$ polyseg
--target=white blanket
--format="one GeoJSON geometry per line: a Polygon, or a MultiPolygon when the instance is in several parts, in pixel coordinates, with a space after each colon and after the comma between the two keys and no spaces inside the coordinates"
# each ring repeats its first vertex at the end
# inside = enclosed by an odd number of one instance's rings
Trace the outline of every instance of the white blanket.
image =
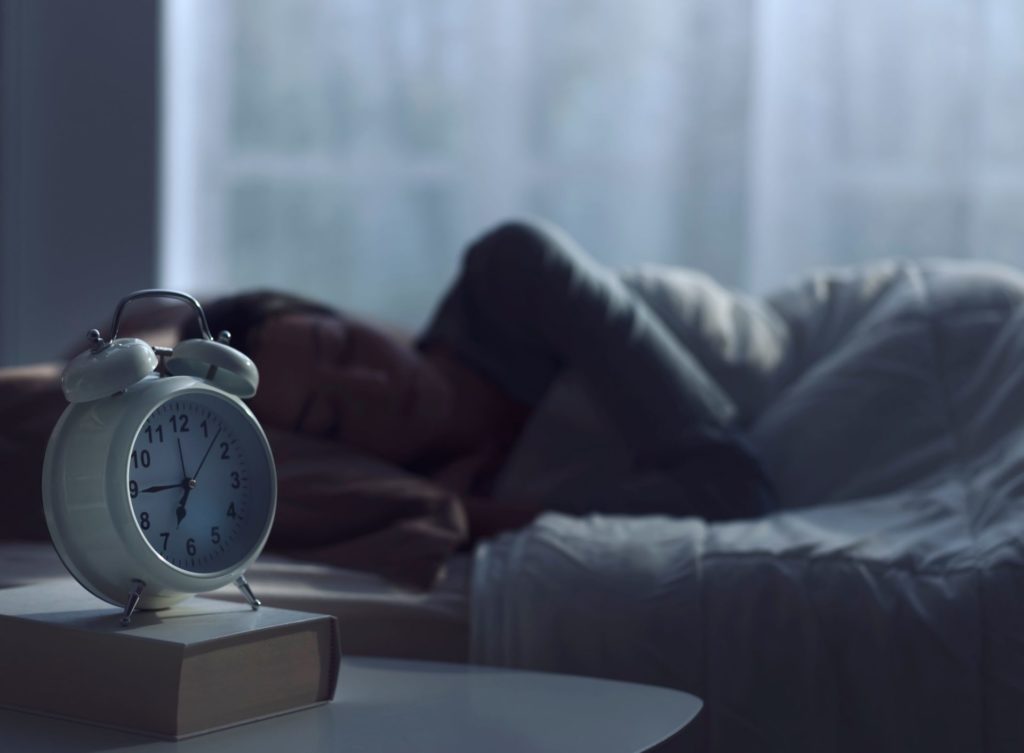
{"type": "MultiPolygon", "coordinates": [[[[1003,267],[963,262],[925,262],[826,273],[764,301],[735,297],[703,278],[679,272],[637,274],[632,282],[739,402],[752,440],[778,484],[786,510],[763,520],[707,525],[700,521],[608,515],[574,518],[550,513],[531,528],[478,549],[473,576],[471,661],[597,675],[677,686],[705,698],[706,708],[691,736],[697,748],[732,751],[1020,750],[1024,742],[1024,437],[1024,277],[1003,267]]],[[[586,458],[599,451],[615,458],[615,434],[567,388],[557,387],[528,431],[540,452],[525,444],[503,483],[505,490],[543,490],[557,509],[587,509],[586,458]],[[543,452],[550,446],[575,448],[577,473],[553,470],[545,478],[543,452]],[[589,427],[574,441],[572,428],[589,427]]],[[[607,463],[594,475],[602,489],[636,490],[607,463]]]]}

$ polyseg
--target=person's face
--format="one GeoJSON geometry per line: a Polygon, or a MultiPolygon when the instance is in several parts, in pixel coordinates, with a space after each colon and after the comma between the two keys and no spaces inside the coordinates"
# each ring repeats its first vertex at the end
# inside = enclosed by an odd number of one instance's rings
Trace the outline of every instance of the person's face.
{"type": "Polygon", "coordinates": [[[260,389],[251,402],[254,412],[267,426],[340,440],[353,447],[395,462],[409,461],[431,447],[431,442],[441,435],[451,404],[451,391],[444,377],[427,363],[410,343],[354,319],[326,314],[298,313],[272,317],[252,333],[250,354],[260,370],[260,389]]]}

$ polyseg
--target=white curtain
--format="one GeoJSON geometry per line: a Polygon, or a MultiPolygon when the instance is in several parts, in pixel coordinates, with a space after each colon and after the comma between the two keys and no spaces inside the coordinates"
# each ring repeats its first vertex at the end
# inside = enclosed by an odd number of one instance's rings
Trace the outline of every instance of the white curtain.
{"type": "Polygon", "coordinates": [[[759,286],[769,286],[808,266],[895,256],[974,256],[1024,263],[1024,3],[1016,0],[821,0],[813,3],[773,0],[758,5],[760,50],[754,67],[751,166],[750,279],[759,286]]]}
{"type": "Polygon", "coordinates": [[[895,256],[981,256],[1024,261],[1024,4],[1017,0],[547,0],[287,0],[166,0],[163,283],[198,291],[268,286],[290,288],[350,309],[412,327],[421,320],[453,274],[461,247],[483,228],[508,216],[544,216],[564,226],[598,257],[617,267],[648,261],[694,266],[731,285],[764,291],[818,266],[895,256]]]}

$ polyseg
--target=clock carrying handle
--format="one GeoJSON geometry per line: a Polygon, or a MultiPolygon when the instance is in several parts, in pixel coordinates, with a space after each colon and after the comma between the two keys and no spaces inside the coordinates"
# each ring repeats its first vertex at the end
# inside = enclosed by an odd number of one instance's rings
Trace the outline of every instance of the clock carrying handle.
{"type": "MultiPolygon", "coordinates": [[[[203,339],[214,340],[204,312],[197,299],[183,292],[166,289],[144,289],[132,293],[121,300],[116,307],[111,327],[110,342],[117,338],[121,316],[126,305],[130,302],[137,299],[158,297],[175,298],[189,304],[194,310],[198,318],[203,339]]],[[[94,342],[94,347],[101,347],[105,344],[98,331],[94,330],[90,333],[90,337],[94,342]]],[[[231,337],[227,332],[223,332],[218,340],[226,344],[231,337]]]]}
{"type": "Polygon", "coordinates": [[[61,374],[61,388],[70,403],[89,402],[121,392],[143,379],[157,368],[162,357],[167,374],[202,378],[214,386],[237,397],[248,398],[256,394],[259,379],[257,367],[247,356],[230,346],[230,333],[224,330],[214,340],[203,309],[195,298],[179,291],[160,289],[147,289],[134,292],[121,300],[116,307],[109,340],[105,340],[97,329],[89,330],[90,348],[70,361],[61,374]],[[121,316],[126,305],[134,300],[148,297],[168,297],[183,301],[193,308],[199,321],[202,337],[183,341],[172,348],[152,346],[136,338],[118,339],[121,316]]]}

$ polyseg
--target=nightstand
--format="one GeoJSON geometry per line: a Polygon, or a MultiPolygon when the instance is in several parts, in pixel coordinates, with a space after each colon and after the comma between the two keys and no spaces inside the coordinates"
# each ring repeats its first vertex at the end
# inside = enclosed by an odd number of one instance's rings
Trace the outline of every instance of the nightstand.
{"type": "Polygon", "coordinates": [[[330,704],[178,742],[168,742],[77,723],[0,709],[0,750],[73,753],[102,753],[223,753],[227,751],[305,753],[369,752],[396,753],[479,753],[511,753],[585,751],[589,753],[634,753],[647,750],[672,737],[697,715],[702,701],[687,693],[659,687],[572,676],[456,664],[356,657],[343,659],[336,698],[330,704]]]}

